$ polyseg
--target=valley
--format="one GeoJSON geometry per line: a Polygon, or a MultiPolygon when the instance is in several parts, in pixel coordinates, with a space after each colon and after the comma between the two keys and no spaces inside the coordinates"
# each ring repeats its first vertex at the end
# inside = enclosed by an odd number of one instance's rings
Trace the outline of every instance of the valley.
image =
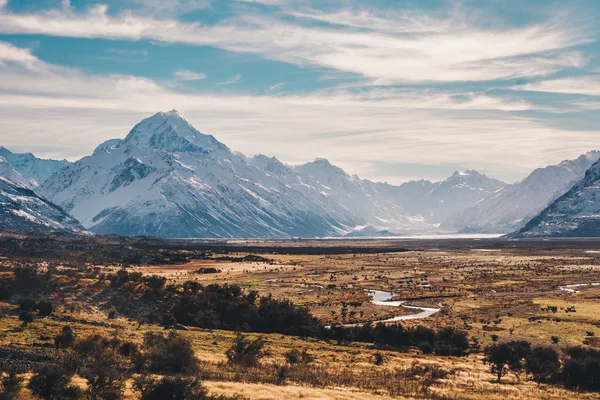
{"type": "MultiPolygon", "coordinates": [[[[16,363],[24,359],[28,365],[50,364],[73,352],[68,349],[55,349],[54,338],[68,325],[78,341],[96,334],[142,349],[147,332],[174,332],[189,341],[199,365],[195,373],[212,396],[240,395],[248,399],[423,399],[528,399],[597,398],[597,394],[580,389],[566,389],[558,382],[537,384],[528,373],[508,371],[499,384],[484,361],[485,349],[497,343],[525,341],[534,346],[549,346],[562,355],[575,345],[599,349],[600,321],[600,239],[507,240],[503,239],[413,240],[309,240],[165,241],[148,239],[113,239],[29,238],[6,239],[2,247],[1,277],[3,286],[9,284],[11,295],[3,297],[0,325],[0,352],[16,363]],[[260,299],[272,298],[276,302],[290,300],[293,305],[305,308],[325,330],[302,334],[269,332],[269,325],[250,323],[233,329],[243,318],[228,321],[224,310],[212,316],[202,313],[190,319],[172,308],[168,318],[161,314],[160,284],[168,297],[179,295],[169,289],[188,291],[197,285],[202,291],[238,286],[242,292],[260,299]],[[407,333],[429,328],[433,332],[447,328],[464,333],[468,346],[455,355],[446,354],[434,341],[431,350],[423,341],[404,345],[361,339],[358,330],[346,338],[338,337],[340,326],[357,330],[366,322],[388,320],[390,328],[399,322],[407,333]],[[262,338],[265,350],[257,364],[245,366],[227,360],[226,352],[236,341],[236,330],[246,331],[248,340],[262,338]],[[20,321],[23,297],[52,302],[53,310],[49,316],[34,316],[31,322],[20,321]],[[46,278],[31,281],[25,293],[11,282],[14,273],[23,274],[23,268],[46,278]],[[28,250],[35,244],[61,250],[53,254],[37,254],[28,250]],[[400,319],[420,313],[424,309],[440,309],[417,319],[400,319]],[[147,255],[142,262],[131,257],[137,253],[147,255]],[[20,244],[11,250],[9,243],[20,244]]],[[[131,367],[125,356],[117,356],[123,372],[123,397],[137,400],[134,379],[145,372],[131,367]]],[[[79,372],[73,375],[72,383],[83,390],[90,386],[79,372]]],[[[19,398],[30,398],[30,389],[23,389],[19,398]]],[[[192,302],[181,311],[195,308],[192,302]]]]}

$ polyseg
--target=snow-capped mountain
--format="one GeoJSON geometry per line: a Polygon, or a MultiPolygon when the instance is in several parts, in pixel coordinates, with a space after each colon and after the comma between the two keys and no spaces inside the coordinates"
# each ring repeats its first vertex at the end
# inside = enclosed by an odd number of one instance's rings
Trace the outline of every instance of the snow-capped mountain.
{"type": "Polygon", "coordinates": [[[523,225],[546,207],[550,202],[563,194],[582,178],[591,165],[600,158],[600,152],[594,151],[582,155],[574,160],[566,160],[557,165],[553,165],[534,170],[530,175],[523,180],[495,192],[475,205],[451,217],[440,226],[448,230],[456,230],[464,232],[493,233],[507,233],[520,229],[523,225]]]}
{"type": "Polygon", "coordinates": [[[456,173],[446,181],[433,183],[424,181],[397,186],[365,180],[350,175],[323,159],[297,166],[286,165],[275,158],[258,155],[252,158],[234,152],[211,136],[200,133],[174,110],[155,114],[137,124],[123,140],[113,139],[98,146],[93,154],[56,172],[38,188],[41,193],[80,221],[88,229],[99,234],[152,235],[167,237],[293,237],[336,236],[362,230],[368,225],[377,231],[389,230],[395,233],[431,232],[446,216],[472,205],[505,184],[472,171],[456,173]]]}
{"type": "Polygon", "coordinates": [[[33,189],[38,186],[51,176],[56,171],[70,164],[67,160],[59,160],[41,159],[36,157],[30,153],[14,153],[5,148],[0,146],[0,177],[4,177],[12,181],[33,189]]]}
{"type": "Polygon", "coordinates": [[[578,182],[566,193],[554,201],[537,216],[531,220],[519,231],[511,236],[518,237],[593,237],[600,236],[600,160],[587,170],[583,179],[578,182]]]}
{"type": "Polygon", "coordinates": [[[0,231],[4,232],[9,231],[21,233],[61,231],[82,231],[83,229],[80,224],[61,209],[43,198],[30,189],[0,176],[0,231]]]}
{"type": "Polygon", "coordinates": [[[420,215],[428,223],[437,225],[451,216],[477,203],[486,197],[506,186],[504,182],[491,178],[472,170],[461,172],[456,171],[452,176],[442,182],[417,181],[409,182],[402,185],[397,189],[399,201],[412,215],[420,215]]]}
{"type": "MultiPolygon", "coordinates": [[[[305,188],[298,190],[276,174],[257,168],[243,156],[235,154],[213,137],[198,132],[174,110],[166,113],[158,113],[137,124],[124,140],[111,140],[100,145],[92,154],[57,172],[40,187],[40,192],[63,208],[93,232],[104,234],[112,233],[124,235],[155,235],[165,237],[277,237],[336,235],[364,222],[342,206],[315,189],[305,188]]],[[[291,174],[289,179],[294,179],[294,172],[283,169],[291,174]]],[[[274,163],[270,168],[282,167],[274,163]]]]}

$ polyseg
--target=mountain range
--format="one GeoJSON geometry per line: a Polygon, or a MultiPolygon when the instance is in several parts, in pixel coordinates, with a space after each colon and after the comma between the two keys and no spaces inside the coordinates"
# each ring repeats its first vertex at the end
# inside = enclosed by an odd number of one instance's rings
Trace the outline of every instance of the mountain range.
{"type": "Polygon", "coordinates": [[[554,201],[538,215],[532,219],[521,229],[511,237],[596,237],[600,236],[600,162],[596,162],[586,171],[585,176],[566,193],[554,201]]]}
{"type": "MultiPolygon", "coordinates": [[[[256,237],[384,236],[444,232],[478,232],[507,233],[523,227],[526,222],[570,189],[600,156],[599,152],[590,152],[574,160],[536,170],[522,181],[511,185],[471,170],[455,173],[443,182],[413,181],[398,185],[374,182],[351,175],[323,158],[301,165],[288,165],[273,157],[258,155],[250,158],[232,150],[212,136],[201,133],[189,124],[176,110],[158,113],[139,122],[124,139],[113,139],[100,144],[91,155],[74,162],[39,159],[30,154],[17,154],[0,147],[0,175],[5,185],[12,184],[48,205],[48,217],[39,229],[85,230],[98,234],[114,234],[130,236],[147,235],[169,238],[256,237]]],[[[0,218],[0,225],[20,226],[13,218],[15,212],[9,210],[5,221],[0,218]]],[[[22,224],[23,229],[30,229],[32,218],[22,224]]],[[[19,205],[13,201],[13,209],[19,205]]]]}

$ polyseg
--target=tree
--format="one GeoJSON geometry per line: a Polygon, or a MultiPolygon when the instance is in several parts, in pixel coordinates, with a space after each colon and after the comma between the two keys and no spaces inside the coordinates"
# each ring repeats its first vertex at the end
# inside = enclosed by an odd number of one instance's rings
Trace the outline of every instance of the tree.
{"type": "Polygon", "coordinates": [[[547,346],[539,346],[541,347],[536,347],[526,356],[525,361],[526,371],[533,375],[533,379],[535,382],[542,383],[551,381],[553,377],[557,374],[561,367],[558,352],[551,347],[547,346]]]}
{"type": "Polygon", "coordinates": [[[491,345],[485,351],[484,362],[491,364],[491,373],[497,375],[497,381],[500,382],[502,377],[511,371],[517,375],[523,370],[523,360],[530,350],[530,346],[529,342],[523,341],[513,341],[509,342],[491,345]]]}

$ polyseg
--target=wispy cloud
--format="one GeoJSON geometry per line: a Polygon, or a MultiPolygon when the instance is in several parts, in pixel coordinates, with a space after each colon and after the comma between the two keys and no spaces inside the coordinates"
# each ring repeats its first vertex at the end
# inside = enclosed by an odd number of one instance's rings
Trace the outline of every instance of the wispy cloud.
{"type": "Polygon", "coordinates": [[[236,52],[256,54],[266,58],[301,65],[314,65],[358,74],[384,84],[421,82],[484,81],[548,75],[566,67],[581,67],[586,60],[570,47],[592,41],[591,33],[581,24],[567,23],[559,18],[523,27],[487,28],[450,15],[446,19],[410,16],[384,17],[345,11],[334,14],[295,13],[296,19],[283,19],[276,15],[264,16],[245,14],[211,25],[184,22],[173,19],[157,19],[128,12],[109,15],[107,5],[97,5],[82,13],[58,9],[43,13],[27,14],[0,11],[0,32],[11,34],[18,33],[76,37],[134,40],[146,39],[166,42],[213,46],[236,52]],[[330,23],[339,22],[347,27],[307,24],[302,23],[303,18],[320,18],[330,23]]]}
{"type": "Polygon", "coordinates": [[[216,83],[219,85],[231,85],[236,83],[240,81],[242,77],[242,75],[241,74],[237,74],[230,77],[226,80],[222,82],[216,83]]]}
{"type": "Polygon", "coordinates": [[[267,91],[271,92],[276,91],[280,89],[286,85],[286,83],[278,83],[276,84],[270,85],[267,89],[267,91]]]}
{"type": "Polygon", "coordinates": [[[565,78],[561,79],[549,80],[515,86],[514,89],[531,91],[557,93],[568,94],[575,94],[595,96],[600,96],[600,75],[591,75],[593,76],[573,77],[565,78]]]}
{"type": "Polygon", "coordinates": [[[186,81],[203,80],[207,78],[207,76],[205,73],[190,71],[191,70],[180,69],[174,73],[175,77],[180,80],[186,81]]]}
{"type": "MultiPolygon", "coordinates": [[[[5,146],[38,151],[42,155],[73,158],[89,154],[99,142],[112,137],[122,137],[142,118],[159,110],[179,109],[199,130],[214,134],[232,148],[248,154],[265,153],[295,164],[323,156],[355,173],[369,177],[366,166],[373,161],[373,154],[382,163],[397,163],[400,156],[404,163],[428,165],[467,165],[507,179],[516,179],[536,167],[574,156],[597,146],[598,131],[572,131],[544,125],[536,118],[528,118],[511,112],[537,109],[522,99],[494,97],[479,93],[453,94],[430,90],[366,89],[357,92],[337,89],[298,94],[253,96],[244,94],[180,93],[149,79],[123,75],[101,76],[88,75],[79,71],[42,63],[29,49],[16,47],[0,42],[0,59],[7,60],[0,68],[0,118],[3,122],[0,141],[5,146]]],[[[377,175],[390,182],[398,177],[377,175]]]]}

